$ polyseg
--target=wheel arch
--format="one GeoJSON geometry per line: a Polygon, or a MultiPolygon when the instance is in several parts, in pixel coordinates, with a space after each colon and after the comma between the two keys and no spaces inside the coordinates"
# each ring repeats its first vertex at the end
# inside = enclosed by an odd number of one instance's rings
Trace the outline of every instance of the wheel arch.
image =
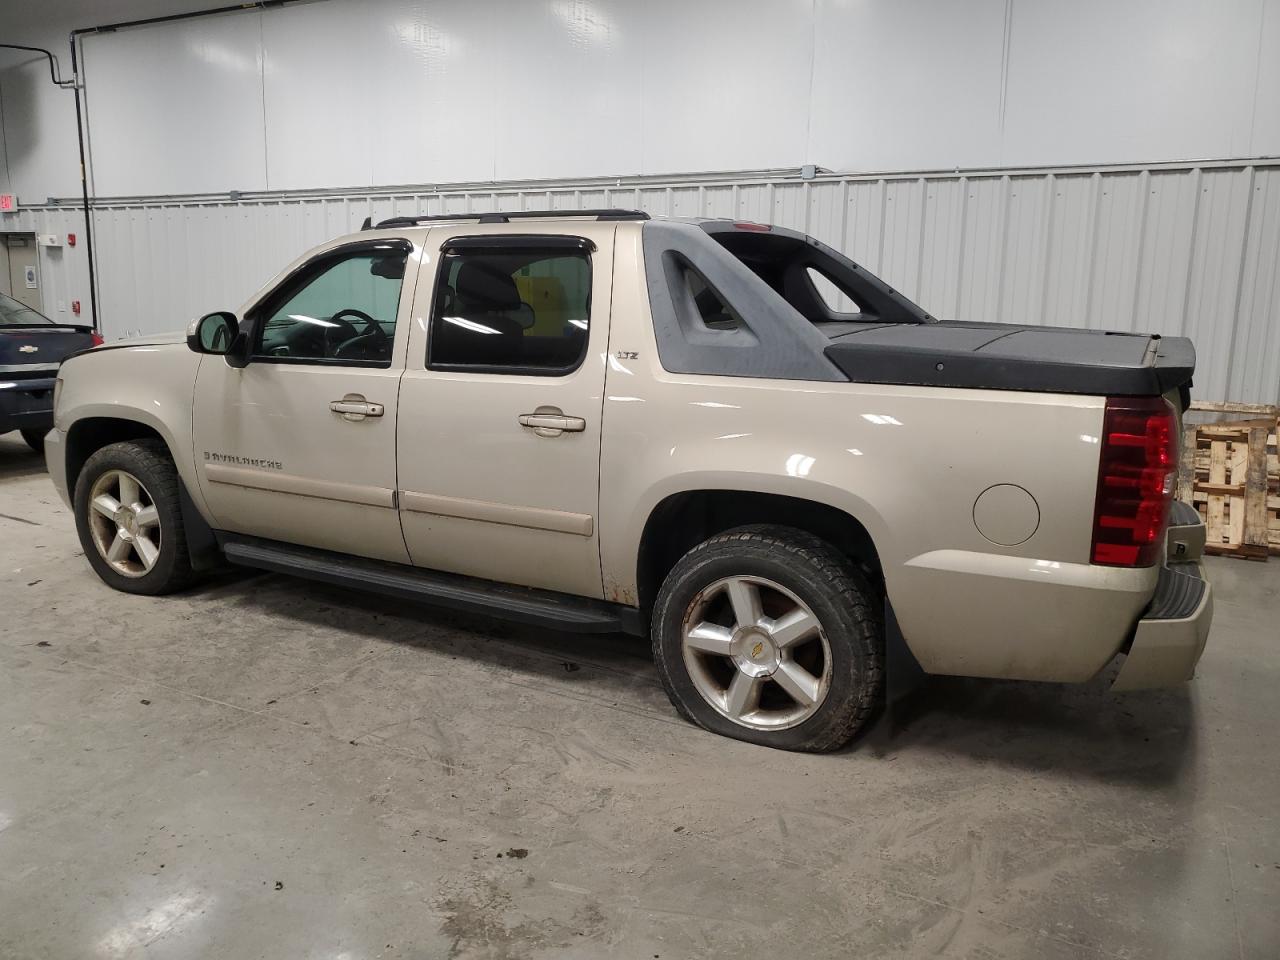
{"type": "Polygon", "coordinates": [[[221,557],[211,525],[193,499],[189,485],[184,476],[183,459],[176,454],[174,441],[156,425],[128,417],[97,415],[80,417],[67,427],[65,444],[66,486],[73,505],[77,482],[86,462],[97,451],[111,444],[133,440],[157,440],[163,443],[178,472],[180,505],[193,569],[200,570],[216,566],[221,557]]]}
{"type": "Polygon", "coordinates": [[[649,610],[666,575],[689,549],[717,534],[739,526],[764,523],[796,528],[820,537],[854,562],[877,589],[883,591],[883,569],[880,551],[866,525],[846,511],[821,501],[771,492],[712,488],[686,490],[668,495],[652,508],[643,527],[636,556],[637,601],[642,610],[649,610]]]}
{"type": "Polygon", "coordinates": [[[177,462],[171,442],[155,427],[139,420],[114,416],[87,416],[76,420],[66,430],[65,452],[67,488],[73,494],[84,465],[95,452],[112,443],[143,439],[157,439],[164,443],[171,457],[177,462]]]}

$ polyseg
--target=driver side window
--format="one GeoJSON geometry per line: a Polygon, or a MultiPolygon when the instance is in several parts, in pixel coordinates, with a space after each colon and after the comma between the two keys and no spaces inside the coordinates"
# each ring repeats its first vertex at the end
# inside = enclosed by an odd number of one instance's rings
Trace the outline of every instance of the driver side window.
{"type": "Polygon", "coordinates": [[[262,309],[256,328],[254,354],[258,358],[283,362],[332,362],[366,366],[386,366],[390,364],[407,251],[385,247],[340,253],[318,260],[299,271],[262,309]]]}

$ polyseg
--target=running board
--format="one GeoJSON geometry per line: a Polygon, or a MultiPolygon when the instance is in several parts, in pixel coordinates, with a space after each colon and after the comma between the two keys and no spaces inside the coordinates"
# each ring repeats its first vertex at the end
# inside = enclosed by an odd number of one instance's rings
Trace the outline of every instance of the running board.
{"type": "Polygon", "coordinates": [[[235,564],[368,591],[402,599],[473,612],[565,631],[587,633],[623,632],[643,636],[640,613],[636,608],[543,590],[507,585],[485,580],[341,554],[267,540],[220,533],[217,538],[228,561],[235,564]]]}

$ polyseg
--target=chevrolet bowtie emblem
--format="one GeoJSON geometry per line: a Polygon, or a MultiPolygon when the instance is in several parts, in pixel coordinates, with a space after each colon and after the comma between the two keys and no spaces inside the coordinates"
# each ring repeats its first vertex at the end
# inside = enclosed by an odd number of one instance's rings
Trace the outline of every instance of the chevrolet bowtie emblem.
{"type": "Polygon", "coordinates": [[[19,348],[19,352],[24,353],[32,353],[37,352],[39,348],[33,345],[24,345],[19,348]]]}
{"type": "Polygon", "coordinates": [[[763,642],[757,642],[753,647],[750,655],[752,659],[758,658],[761,654],[763,650],[763,642]]]}

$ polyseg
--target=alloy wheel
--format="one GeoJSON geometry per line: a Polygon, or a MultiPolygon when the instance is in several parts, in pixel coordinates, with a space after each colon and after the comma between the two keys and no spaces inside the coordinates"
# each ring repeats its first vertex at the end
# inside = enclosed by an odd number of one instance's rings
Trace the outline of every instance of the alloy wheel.
{"type": "Polygon", "coordinates": [[[90,491],[88,507],[92,539],[99,553],[115,572],[127,577],[143,577],[152,570],[160,555],[162,531],[158,512],[153,498],[137,478],[122,469],[108,470],[98,477],[90,491]]]}
{"type": "Polygon", "coordinates": [[[718,712],[735,723],[761,730],[782,730],[804,722],[819,709],[830,688],[832,665],[831,649],[816,614],[790,590],[763,577],[737,576],[720,579],[699,591],[687,609],[682,628],[682,648],[685,665],[698,692],[718,712]]]}

